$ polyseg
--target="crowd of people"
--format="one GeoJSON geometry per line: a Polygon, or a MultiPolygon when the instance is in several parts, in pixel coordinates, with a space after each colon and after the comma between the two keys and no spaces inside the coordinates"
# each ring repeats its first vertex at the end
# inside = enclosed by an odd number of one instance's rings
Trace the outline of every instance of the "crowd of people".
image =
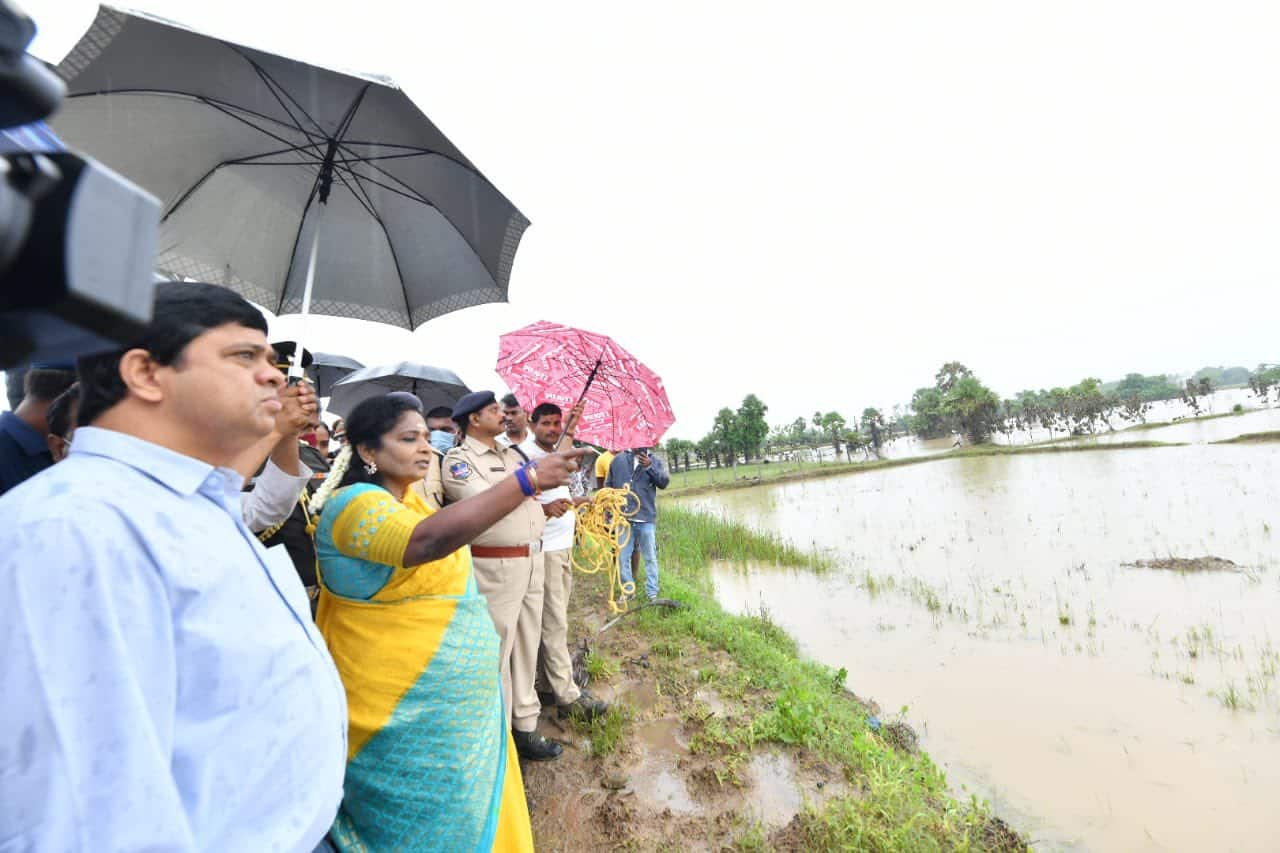
{"type": "Polygon", "coordinates": [[[644,556],[646,596],[659,596],[655,493],[669,482],[664,464],[642,447],[598,453],[573,441],[579,410],[480,391],[433,410],[405,392],[370,398],[327,427],[309,382],[287,383],[284,369],[307,353],[269,343],[263,314],[227,288],[187,281],[157,285],[153,320],[130,345],[69,364],[33,365],[13,410],[0,416],[0,596],[9,606],[0,631],[6,700],[0,711],[0,845],[26,850],[526,850],[533,844],[519,760],[555,760],[564,746],[536,731],[543,710],[591,721],[608,707],[574,681],[568,634],[576,511],[599,488],[631,488],[638,506],[619,568],[631,584],[633,549],[644,556]]]}

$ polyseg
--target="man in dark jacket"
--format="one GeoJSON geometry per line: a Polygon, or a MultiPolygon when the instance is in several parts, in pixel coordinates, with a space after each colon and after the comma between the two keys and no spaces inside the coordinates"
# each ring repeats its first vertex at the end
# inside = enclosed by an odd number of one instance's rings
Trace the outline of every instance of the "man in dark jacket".
{"type": "Polygon", "coordinates": [[[629,485],[638,503],[637,513],[630,518],[631,535],[622,547],[619,557],[621,578],[624,584],[633,584],[632,554],[637,545],[643,557],[646,577],[645,592],[650,601],[656,600],[659,593],[659,570],[656,547],[656,489],[666,489],[669,483],[669,474],[661,460],[651,455],[647,447],[620,452],[611,462],[604,487],[620,489],[629,485]]]}

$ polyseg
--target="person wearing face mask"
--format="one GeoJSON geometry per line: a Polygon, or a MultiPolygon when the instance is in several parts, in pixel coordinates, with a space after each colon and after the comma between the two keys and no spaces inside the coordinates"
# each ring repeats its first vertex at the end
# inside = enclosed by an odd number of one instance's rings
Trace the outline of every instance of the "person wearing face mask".
{"type": "Polygon", "coordinates": [[[442,473],[442,461],[445,454],[455,446],[458,428],[452,419],[452,410],[445,406],[439,406],[429,411],[425,419],[429,434],[429,440],[434,453],[427,475],[411,487],[417,494],[433,511],[443,507],[445,502],[442,473]]]}

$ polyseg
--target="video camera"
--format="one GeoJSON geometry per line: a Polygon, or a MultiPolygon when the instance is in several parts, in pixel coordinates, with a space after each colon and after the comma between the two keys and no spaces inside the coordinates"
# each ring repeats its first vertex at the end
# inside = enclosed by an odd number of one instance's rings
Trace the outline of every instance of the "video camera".
{"type": "Polygon", "coordinates": [[[65,94],[65,86],[57,76],[26,51],[35,35],[35,24],[6,0],[0,0],[0,369],[38,361],[60,361],[116,347],[135,337],[151,318],[154,284],[152,270],[161,204],[150,194],[98,163],[50,144],[28,143],[28,135],[9,130],[41,121],[55,110],[65,94]]]}

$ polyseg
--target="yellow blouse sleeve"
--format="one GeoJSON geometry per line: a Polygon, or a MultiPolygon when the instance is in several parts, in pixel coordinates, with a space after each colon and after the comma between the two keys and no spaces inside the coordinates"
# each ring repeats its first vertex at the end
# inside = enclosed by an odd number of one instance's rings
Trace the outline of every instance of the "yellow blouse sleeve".
{"type": "Polygon", "coordinates": [[[412,532],[427,515],[397,501],[386,491],[378,489],[365,492],[354,497],[335,520],[333,530],[334,546],[342,555],[402,569],[406,568],[403,559],[412,532]]]}

